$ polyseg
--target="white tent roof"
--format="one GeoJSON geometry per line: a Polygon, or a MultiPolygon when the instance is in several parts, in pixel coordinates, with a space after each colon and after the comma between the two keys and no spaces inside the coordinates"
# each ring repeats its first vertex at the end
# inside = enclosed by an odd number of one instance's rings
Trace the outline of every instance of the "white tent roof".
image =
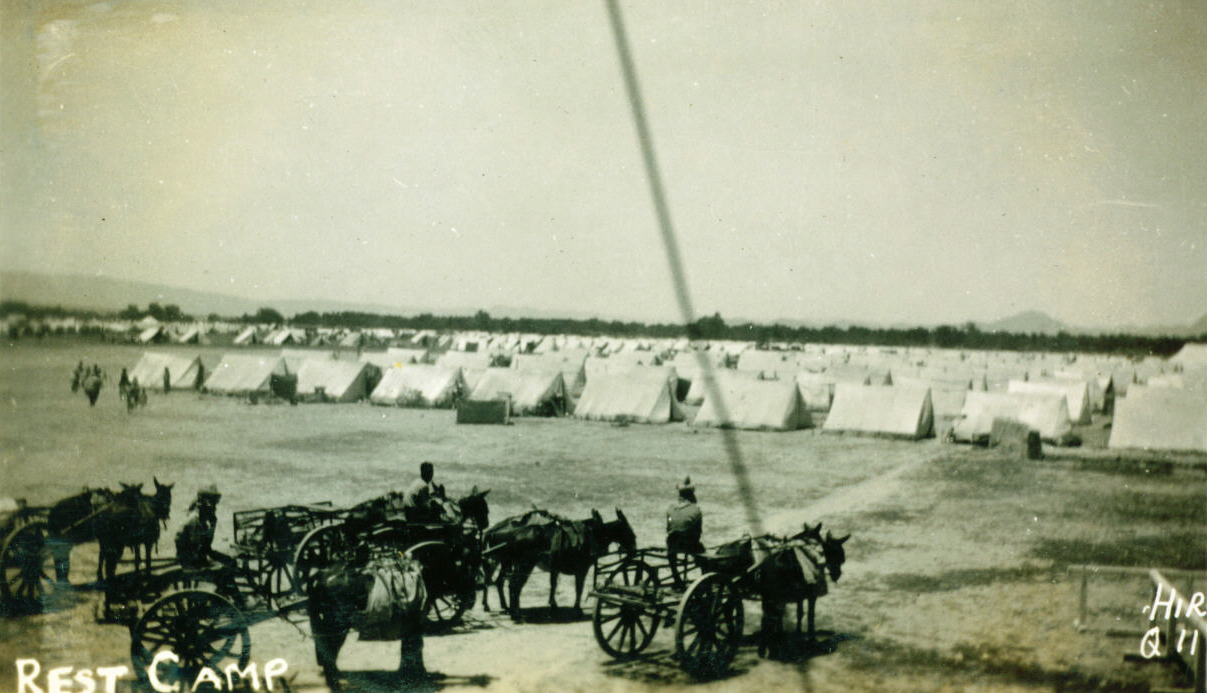
{"type": "Polygon", "coordinates": [[[1057,378],[1041,378],[1028,381],[1013,380],[1008,383],[1007,393],[1058,394],[1065,396],[1070,419],[1075,424],[1083,425],[1091,423],[1091,409],[1088,385],[1086,380],[1057,378]]]}
{"type": "Polygon", "coordinates": [[[1207,452],[1207,396],[1198,392],[1168,388],[1157,388],[1132,385],[1126,397],[1117,400],[1108,447],[1113,449],[1122,448],[1207,452]]]}
{"type": "Polygon", "coordinates": [[[693,423],[698,426],[712,426],[759,430],[794,430],[809,427],[812,423],[794,380],[777,381],[750,379],[729,379],[719,388],[721,396],[720,402],[707,396],[693,423]]]}
{"type": "Polygon", "coordinates": [[[1018,392],[1012,393],[971,391],[965,395],[964,405],[952,431],[954,439],[961,441],[975,441],[989,436],[995,417],[1019,421],[1038,431],[1042,440],[1058,441],[1072,429],[1065,397],[1061,394],[1045,392],[1032,393],[1018,392]]]}
{"type": "Polygon", "coordinates": [[[560,408],[565,406],[566,394],[562,374],[558,371],[520,370],[508,368],[487,368],[468,398],[478,400],[488,400],[495,399],[502,395],[511,396],[512,413],[516,415],[524,415],[546,411],[554,413],[548,408],[560,399],[560,408]]]}
{"type": "Polygon", "coordinates": [[[270,375],[286,373],[285,360],[278,355],[226,354],[206,380],[203,389],[212,393],[227,394],[239,394],[270,390],[270,375]]]}
{"type": "Polygon", "coordinates": [[[834,399],[823,427],[824,431],[839,432],[852,432],[918,439],[933,435],[934,425],[930,391],[926,388],[857,385],[840,382],[836,387],[834,399]]]}
{"type": "Polygon", "coordinates": [[[375,367],[367,363],[325,358],[310,358],[302,361],[296,370],[298,379],[296,392],[300,396],[315,396],[321,387],[326,397],[337,401],[348,402],[360,400],[366,396],[366,381],[368,369],[375,367]]]}
{"type": "Polygon", "coordinates": [[[131,379],[137,379],[141,387],[152,389],[162,389],[165,367],[168,371],[171,388],[196,389],[201,362],[199,356],[188,356],[158,352],[144,352],[139,361],[128,373],[131,379]]]}
{"type": "Polygon", "coordinates": [[[576,418],[611,421],[622,419],[642,423],[664,423],[683,420],[683,414],[676,401],[669,382],[660,372],[655,376],[631,374],[618,375],[603,373],[591,377],[584,388],[582,395],[576,405],[574,414],[576,418]]]}
{"type": "Polygon", "coordinates": [[[460,368],[450,368],[441,366],[416,364],[397,368],[391,368],[384,371],[382,379],[370,395],[370,401],[375,404],[387,405],[433,407],[445,407],[452,406],[456,398],[467,390],[460,368]]]}

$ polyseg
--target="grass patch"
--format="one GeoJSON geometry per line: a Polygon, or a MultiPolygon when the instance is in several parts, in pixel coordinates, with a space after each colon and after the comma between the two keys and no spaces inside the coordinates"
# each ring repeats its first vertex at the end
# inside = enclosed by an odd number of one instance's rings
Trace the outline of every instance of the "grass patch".
{"type": "Polygon", "coordinates": [[[1028,565],[1013,568],[963,569],[947,571],[937,576],[921,574],[901,573],[887,575],[881,579],[886,589],[894,591],[898,590],[918,594],[953,591],[961,588],[1015,582],[1029,581],[1042,577],[1047,578],[1053,575],[1053,570],[1047,567],[1028,565]]]}
{"type": "Polygon", "coordinates": [[[1193,570],[1204,569],[1203,547],[1207,541],[1207,531],[1177,532],[1113,541],[1094,542],[1077,539],[1042,539],[1030,551],[1031,557],[1052,561],[1059,566],[1074,564],[1098,564],[1137,567],[1160,567],[1193,570]]]}

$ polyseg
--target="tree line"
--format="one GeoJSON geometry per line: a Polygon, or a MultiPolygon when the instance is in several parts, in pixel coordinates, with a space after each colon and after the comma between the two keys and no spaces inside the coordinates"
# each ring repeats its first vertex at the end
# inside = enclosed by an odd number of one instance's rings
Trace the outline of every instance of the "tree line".
{"type": "MultiPolygon", "coordinates": [[[[288,318],[273,308],[263,306],[255,313],[232,318],[209,314],[207,320],[252,324],[271,324],[306,329],[320,328],[461,331],[638,338],[751,341],[762,347],[795,342],[873,346],[1018,351],[1074,352],[1126,355],[1136,357],[1149,355],[1168,356],[1177,352],[1187,341],[1207,341],[1207,333],[1190,340],[1181,337],[1116,334],[1088,334],[1061,332],[1054,334],[983,331],[974,323],[905,328],[882,328],[854,325],[817,327],[751,323],[727,324],[719,313],[702,317],[689,325],[592,319],[495,317],[481,310],[470,316],[422,314],[407,316],[352,311],[300,313],[288,318]]],[[[109,317],[136,321],[148,315],[165,322],[194,320],[173,304],[150,303],[145,311],[133,303],[111,315],[34,305],[18,301],[0,301],[0,315],[20,314],[32,319],[59,318],[101,319],[109,317]]]]}

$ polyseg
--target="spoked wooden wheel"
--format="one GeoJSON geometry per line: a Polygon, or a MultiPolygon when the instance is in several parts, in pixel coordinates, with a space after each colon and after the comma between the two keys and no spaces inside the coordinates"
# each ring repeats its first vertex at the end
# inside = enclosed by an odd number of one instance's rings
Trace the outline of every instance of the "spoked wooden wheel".
{"type": "Polygon", "coordinates": [[[616,659],[624,660],[636,658],[651,642],[659,625],[660,613],[650,600],[657,597],[650,589],[654,580],[654,573],[647,564],[637,559],[624,562],[608,575],[600,594],[596,596],[593,618],[593,629],[596,640],[602,649],[616,659]]]}
{"type": "Polygon", "coordinates": [[[47,541],[48,529],[46,522],[36,521],[25,524],[10,532],[0,547],[0,570],[3,580],[0,584],[0,603],[8,613],[27,614],[40,612],[56,591],[54,556],[47,541]]]}
{"type": "Polygon", "coordinates": [[[725,671],[736,654],[744,628],[744,608],[741,595],[728,580],[715,573],[707,573],[691,585],[681,600],[676,623],[676,656],[684,670],[696,677],[705,678],[718,676],[725,671]]]}
{"type": "Polygon", "coordinates": [[[300,594],[307,594],[310,586],[319,571],[328,567],[342,563],[352,556],[354,549],[348,542],[341,525],[326,525],[309,531],[299,544],[294,555],[293,566],[293,585],[300,594]]]}
{"type": "Polygon", "coordinates": [[[407,549],[406,554],[421,563],[424,583],[428,593],[428,601],[425,607],[425,617],[430,631],[447,628],[459,622],[464,614],[474,603],[476,595],[475,589],[476,581],[475,576],[465,573],[465,568],[457,560],[451,548],[443,542],[431,541],[421,543],[407,549]]]}
{"type": "Polygon", "coordinates": [[[153,603],[131,628],[131,657],[136,673],[141,677],[147,677],[147,669],[160,651],[170,651],[176,659],[168,658],[157,666],[155,673],[158,680],[169,686],[179,683],[182,690],[190,690],[199,672],[206,666],[220,673],[227,665],[237,663],[242,671],[250,659],[251,642],[244,618],[232,603],[218,594],[201,590],[183,590],[170,593],[153,603]]]}
{"type": "Polygon", "coordinates": [[[274,542],[268,542],[262,549],[263,553],[251,570],[256,577],[257,587],[261,594],[270,599],[277,600],[288,595],[305,591],[299,585],[294,561],[296,552],[274,542]]]}

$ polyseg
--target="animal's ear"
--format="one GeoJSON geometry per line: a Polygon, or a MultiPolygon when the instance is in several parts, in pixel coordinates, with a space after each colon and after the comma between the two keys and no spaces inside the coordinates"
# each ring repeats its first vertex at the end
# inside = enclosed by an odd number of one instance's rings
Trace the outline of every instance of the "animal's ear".
{"type": "Polygon", "coordinates": [[[491,489],[486,489],[479,494],[483,497],[484,497],[489,494],[491,489]]]}
{"type": "Polygon", "coordinates": [[[831,532],[827,530],[826,534],[825,535],[825,541],[828,543],[833,541],[833,538],[831,532]]]}
{"type": "Polygon", "coordinates": [[[153,476],[153,481],[155,485],[157,488],[161,486],[160,482],[158,481],[157,476],[153,476]]]}
{"type": "Polygon", "coordinates": [[[591,514],[593,519],[599,522],[602,522],[602,517],[597,509],[592,509],[591,514]]]}
{"type": "Polygon", "coordinates": [[[621,509],[617,507],[615,511],[617,518],[627,523],[627,519],[621,509]]]}
{"type": "Polygon", "coordinates": [[[845,536],[836,540],[838,544],[841,544],[848,540],[851,536],[851,534],[849,534],[845,536]]]}

